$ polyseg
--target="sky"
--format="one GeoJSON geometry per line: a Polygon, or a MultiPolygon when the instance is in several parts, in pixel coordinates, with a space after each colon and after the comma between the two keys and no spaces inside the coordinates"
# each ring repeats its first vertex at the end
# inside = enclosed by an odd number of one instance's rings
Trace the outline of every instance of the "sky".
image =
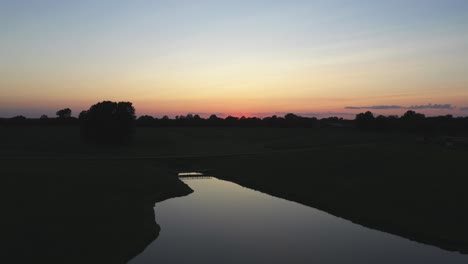
{"type": "Polygon", "coordinates": [[[182,0],[161,1],[79,0],[0,0],[0,117],[22,116],[35,117],[45,114],[53,117],[57,110],[70,107],[75,115],[97,102],[105,100],[133,102],[138,115],[171,116],[190,113],[247,116],[262,116],[292,112],[306,116],[339,116],[353,118],[356,113],[369,110],[377,114],[402,114],[410,108],[429,115],[468,115],[468,0],[308,0],[240,0],[236,1],[182,0]]]}

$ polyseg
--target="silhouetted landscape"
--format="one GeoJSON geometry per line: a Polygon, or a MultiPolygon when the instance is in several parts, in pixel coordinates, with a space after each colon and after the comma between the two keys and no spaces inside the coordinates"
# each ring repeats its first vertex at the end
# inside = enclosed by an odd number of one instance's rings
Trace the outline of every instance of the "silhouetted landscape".
{"type": "Polygon", "coordinates": [[[254,118],[203,118],[191,116],[174,119],[160,119],[144,116],[137,119],[131,103],[114,103],[107,101],[95,105],[75,119],[69,114],[55,118],[27,119],[21,118],[3,119],[0,132],[2,141],[1,166],[5,184],[7,200],[16,202],[7,204],[5,232],[6,256],[20,263],[41,259],[51,263],[125,263],[143,251],[147,245],[157,238],[160,228],[156,222],[153,211],[154,204],[169,198],[186,195],[192,191],[177,178],[177,172],[190,171],[204,171],[219,178],[235,182],[247,187],[322,210],[356,223],[452,251],[468,253],[467,205],[465,160],[467,151],[467,119],[448,116],[427,118],[410,110],[402,117],[375,117],[369,112],[357,115],[355,120],[302,118],[291,113],[284,117],[254,118]]]}
{"type": "Polygon", "coordinates": [[[277,1],[254,0],[244,1],[209,0],[189,1],[136,1],[94,0],[66,1],[0,0],[0,172],[2,201],[0,263],[13,264],[47,263],[56,264],[170,264],[189,263],[258,264],[309,263],[332,264],[372,263],[387,264],[468,264],[468,183],[466,162],[468,153],[468,0],[277,1]]]}
{"type": "Polygon", "coordinates": [[[159,236],[160,227],[156,222],[153,207],[155,203],[171,198],[191,194],[190,188],[165,172],[144,162],[128,161],[123,164],[117,161],[64,159],[60,161],[53,159],[5,161],[2,157],[3,196],[6,205],[3,212],[2,239],[2,259],[12,263],[126,263],[144,250],[146,246],[159,236]]]}

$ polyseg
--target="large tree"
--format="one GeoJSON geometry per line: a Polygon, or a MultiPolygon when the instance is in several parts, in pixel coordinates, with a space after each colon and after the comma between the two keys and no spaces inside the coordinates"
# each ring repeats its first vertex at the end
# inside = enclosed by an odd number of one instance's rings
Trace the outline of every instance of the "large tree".
{"type": "Polygon", "coordinates": [[[130,102],[118,102],[104,101],[94,105],[87,111],[82,112],[80,116],[82,137],[87,140],[106,143],[120,143],[130,140],[134,132],[135,122],[136,117],[134,108],[130,102]]]}

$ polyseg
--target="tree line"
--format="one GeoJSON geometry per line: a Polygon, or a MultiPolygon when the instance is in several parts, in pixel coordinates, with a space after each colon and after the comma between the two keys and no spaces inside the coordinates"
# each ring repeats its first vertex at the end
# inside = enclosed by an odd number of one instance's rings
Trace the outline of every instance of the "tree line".
{"type": "Polygon", "coordinates": [[[192,126],[206,126],[210,127],[214,126],[223,127],[257,127],[261,126],[272,127],[320,127],[320,122],[317,118],[311,117],[303,117],[290,113],[281,118],[275,115],[263,118],[253,117],[246,117],[244,116],[240,117],[228,116],[224,118],[213,114],[207,118],[200,117],[199,115],[190,114],[177,116],[173,119],[170,119],[167,115],[161,118],[157,118],[147,115],[139,117],[136,121],[137,126],[155,127],[162,126],[175,126],[179,127],[192,126]]]}
{"type": "Polygon", "coordinates": [[[414,133],[431,135],[432,134],[442,134],[456,136],[468,136],[468,117],[454,117],[450,115],[427,117],[423,113],[418,113],[412,110],[408,110],[405,114],[399,117],[394,115],[386,116],[380,115],[375,117],[372,112],[368,111],[357,115],[354,121],[357,128],[362,130],[381,131],[393,131],[414,132],[414,133]]]}
{"type": "Polygon", "coordinates": [[[263,118],[253,117],[240,117],[229,116],[224,118],[214,115],[204,118],[195,114],[180,115],[172,119],[167,116],[160,118],[144,115],[137,118],[135,114],[135,109],[131,102],[121,102],[103,101],[92,106],[87,110],[81,112],[77,118],[72,116],[72,110],[67,108],[56,111],[56,118],[50,118],[44,115],[37,119],[29,119],[23,116],[0,119],[0,125],[79,125],[82,138],[87,141],[98,142],[124,142],[130,140],[137,126],[146,127],[162,127],[166,126],[183,127],[283,127],[297,127],[308,128],[331,127],[346,129],[356,128],[361,130],[376,131],[399,131],[429,134],[468,135],[468,117],[460,117],[456,118],[451,115],[432,117],[427,117],[423,114],[410,110],[400,117],[391,115],[387,116],[380,115],[376,117],[372,112],[368,111],[364,113],[357,114],[354,120],[344,120],[343,118],[333,117],[318,119],[314,117],[304,117],[291,113],[285,115],[281,117],[275,115],[263,118]]]}

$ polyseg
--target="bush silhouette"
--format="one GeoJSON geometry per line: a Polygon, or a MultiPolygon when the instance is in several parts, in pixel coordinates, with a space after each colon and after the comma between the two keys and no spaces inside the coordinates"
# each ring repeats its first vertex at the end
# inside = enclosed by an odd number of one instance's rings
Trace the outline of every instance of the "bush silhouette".
{"type": "Polygon", "coordinates": [[[121,143],[129,141],[134,133],[135,121],[136,117],[134,108],[130,102],[119,102],[103,101],[92,106],[88,111],[84,111],[80,113],[81,130],[82,138],[86,140],[101,143],[121,143]]]}

